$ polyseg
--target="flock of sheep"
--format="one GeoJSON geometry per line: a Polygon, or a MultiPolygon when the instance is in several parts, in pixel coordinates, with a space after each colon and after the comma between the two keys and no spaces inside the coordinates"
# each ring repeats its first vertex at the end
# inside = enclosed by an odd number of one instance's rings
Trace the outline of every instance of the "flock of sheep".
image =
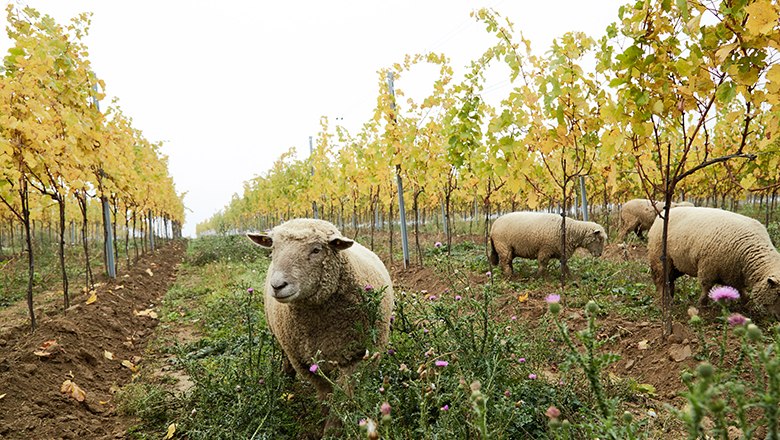
{"type": "MultiPolygon", "coordinates": [[[[265,234],[247,234],[251,240],[272,250],[265,285],[265,308],[268,325],[287,356],[285,364],[314,385],[321,400],[334,389],[328,379],[332,374],[346,380],[371,347],[383,347],[388,341],[394,298],[390,275],[381,260],[371,251],[341,234],[333,224],[323,220],[295,219],[281,224],[265,234]]],[[[673,287],[675,279],[684,274],[698,278],[702,289],[701,302],[706,301],[708,292],[716,284],[731,286],[739,290],[753,313],[780,318],[780,257],[763,225],[757,221],[732,212],[711,208],[694,207],[686,202],[672,205],[669,216],[667,256],[673,287]]],[[[514,257],[538,259],[540,274],[544,273],[549,259],[561,259],[561,215],[527,212],[516,212],[497,217],[490,231],[491,264],[500,266],[507,276],[513,275],[512,262],[514,257]]],[[[648,230],[648,259],[656,288],[661,291],[664,281],[661,257],[664,220],[657,215],[664,205],[637,198],[626,203],[621,210],[621,240],[634,231],[639,237],[648,230]]],[[[570,255],[578,248],[587,249],[593,256],[600,256],[608,236],[600,224],[566,218],[566,254],[570,255]]],[[[338,427],[338,421],[327,417],[325,431],[338,427]]]]}

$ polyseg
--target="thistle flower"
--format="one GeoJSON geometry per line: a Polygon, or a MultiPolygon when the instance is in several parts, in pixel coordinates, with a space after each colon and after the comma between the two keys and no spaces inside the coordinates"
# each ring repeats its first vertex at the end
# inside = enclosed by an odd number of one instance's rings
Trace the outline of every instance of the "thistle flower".
{"type": "Polygon", "coordinates": [[[462,298],[461,295],[457,295],[454,297],[455,301],[459,301],[463,299],[462,298]]]}
{"type": "Polygon", "coordinates": [[[438,367],[446,367],[449,365],[448,361],[442,360],[436,360],[434,364],[438,367]]]}
{"type": "Polygon", "coordinates": [[[546,410],[545,414],[548,418],[552,419],[556,419],[561,416],[559,415],[561,414],[559,409],[554,406],[551,406],[546,410]]]}
{"type": "Polygon", "coordinates": [[[391,412],[391,405],[387,402],[383,402],[380,407],[380,411],[383,416],[389,416],[391,412]]]}
{"type": "Polygon", "coordinates": [[[315,363],[309,367],[309,371],[312,373],[316,373],[318,371],[319,367],[319,365],[315,363]]]}
{"type": "Polygon", "coordinates": [[[445,405],[441,407],[441,411],[443,411],[444,412],[449,410],[450,408],[448,404],[445,404],[445,405]]]}
{"type": "Polygon", "coordinates": [[[528,379],[533,380],[537,379],[537,375],[532,373],[528,375],[528,379]]]}
{"type": "Polygon", "coordinates": [[[728,323],[733,326],[737,326],[746,324],[748,319],[744,316],[738,313],[732,313],[727,319],[728,323]]]}
{"type": "Polygon", "coordinates": [[[251,287],[250,286],[247,290],[248,293],[251,294],[254,292],[254,289],[251,287]]]}
{"type": "Polygon", "coordinates": [[[437,241],[437,243],[436,241],[434,245],[436,248],[440,248],[442,247],[442,243],[437,241]]]}
{"type": "Polygon", "coordinates": [[[559,303],[561,298],[559,294],[549,294],[545,299],[545,301],[549,304],[555,304],[559,303]]]}
{"type": "Polygon", "coordinates": [[[367,292],[373,290],[373,286],[371,284],[367,284],[364,286],[364,290],[367,292]]]}
{"type": "Polygon", "coordinates": [[[717,302],[723,300],[737,300],[740,296],[738,290],[732,287],[728,286],[719,286],[714,288],[710,291],[708,295],[710,299],[717,302]]]}

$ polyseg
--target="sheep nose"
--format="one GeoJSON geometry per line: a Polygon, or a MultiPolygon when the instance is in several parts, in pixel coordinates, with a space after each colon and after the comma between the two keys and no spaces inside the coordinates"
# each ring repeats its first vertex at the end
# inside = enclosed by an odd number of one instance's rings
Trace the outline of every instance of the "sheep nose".
{"type": "Polygon", "coordinates": [[[272,288],[276,291],[279,291],[286,287],[289,283],[285,281],[280,281],[282,282],[275,282],[271,284],[272,288]]]}

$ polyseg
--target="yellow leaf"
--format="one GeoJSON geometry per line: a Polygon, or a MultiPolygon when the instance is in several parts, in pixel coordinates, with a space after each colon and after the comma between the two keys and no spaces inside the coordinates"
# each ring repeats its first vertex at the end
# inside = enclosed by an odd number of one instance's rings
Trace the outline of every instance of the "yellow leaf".
{"type": "Polygon", "coordinates": [[[522,302],[526,302],[528,300],[529,294],[528,292],[524,292],[526,293],[522,293],[517,296],[517,300],[522,303],[522,302]]]}
{"type": "Polygon", "coordinates": [[[745,27],[751,34],[758,35],[769,33],[777,23],[778,19],[778,12],[775,8],[770,0],[759,0],[754,3],[746,7],[745,9],[748,14],[748,19],[745,27]]]}
{"type": "Polygon", "coordinates": [[[86,397],[86,392],[82,389],[75,383],[68,379],[64,381],[61,387],[61,392],[76,400],[80,402],[84,401],[86,397]]]}
{"type": "Polygon", "coordinates": [[[738,46],[738,42],[733,42],[720,47],[717,51],[715,55],[719,63],[723,63],[732,51],[738,46]]]}
{"type": "Polygon", "coordinates": [[[3,393],[5,394],[1,394],[0,396],[0,399],[2,399],[8,394],[3,393]]]}
{"type": "Polygon", "coordinates": [[[137,316],[144,316],[149,317],[153,319],[157,319],[158,315],[151,309],[147,309],[139,312],[134,310],[134,314],[137,316]]]}
{"type": "Polygon", "coordinates": [[[131,361],[127,360],[123,360],[121,363],[121,365],[129,369],[133,372],[137,372],[137,368],[131,361]]]}
{"type": "Polygon", "coordinates": [[[146,269],[146,271],[145,271],[149,276],[153,276],[153,271],[152,273],[151,269],[146,269]]]}
{"type": "Polygon", "coordinates": [[[123,285],[119,285],[115,287],[114,290],[119,290],[124,289],[124,286],[123,285]]]}
{"type": "Polygon", "coordinates": [[[113,353],[108,351],[104,350],[104,358],[108,359],[109,360],[114,360],[114,356],[113,353]]]}
{"type": "Polygon", "coordinates": [[[776,64],[769,69],[766,74],[766,79],[770,82],[767,86],[767,91],[774,94],[780,92],[780,65],[776,64]]]}
{"type": "Polygon", "coordinates": [[[48,340],[43,343],[38,349],[34,351],[34,354],[40,357],[49,357],[53,354],[63,351],[61,346],[55,340],[51,339],[53,340],[48,340]]]}
{"type": "Polygon", "coordinates": [[[171,423],[168,427],[166,437],[165,435],[164,440],[167,440],[173,438],[174,435],[176,430],[176,425],[175,423],[171,423]]]}
{"type": "Polygon", "coordinates": [[[93,290],[90,296],[86,301],[87,306],[88,305],[93,303],[97,301],[97,293],[94,291],[93,290]]]}

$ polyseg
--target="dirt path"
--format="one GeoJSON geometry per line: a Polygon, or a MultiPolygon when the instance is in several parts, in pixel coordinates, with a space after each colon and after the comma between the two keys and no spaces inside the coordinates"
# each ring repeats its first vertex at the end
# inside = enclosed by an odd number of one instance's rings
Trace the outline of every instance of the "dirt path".
{"type": "Polygon", "coordinates": [[[37,330],[31,334],[22,313],[24,305],[14,306],[0,312],[0,439],[91,439],[122,438],[133,421],[117,414],[114,394],[117,389],[131,380],[135,366],[143,362],[144,347],[158,322],[148,311],[156,311],[160,300],[176,277],[177,268],[184,254],[185,243],[176,242],[140,259],[129,272],[120,273],[116,280],[103,283],[96,287],[97,300],[86,305],[87,295],[79,294],[73,299],[74,306],[65,314],[52,311],[59,303],[57,299],[43,298],[39,303],[44,305],[37,330]],[[61,392],[65,381],[75,383],[85,394],[81,395],[76,388],[69,388],[70,394],[61,392]],[[56,345],[44,348],[48,341],[56,341],[56,345]]]}

